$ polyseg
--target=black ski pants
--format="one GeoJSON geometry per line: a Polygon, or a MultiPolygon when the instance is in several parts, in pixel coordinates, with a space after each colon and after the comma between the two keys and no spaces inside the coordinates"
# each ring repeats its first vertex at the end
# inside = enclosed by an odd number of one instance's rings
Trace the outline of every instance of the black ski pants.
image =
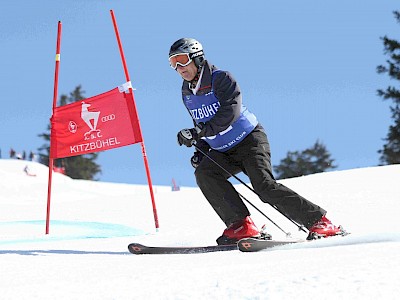
{"type": "MultiPolygon", "coordinates": [[[[290,219],[301,225],[309,229],[314,224],[327,212],[320,207],[314,204],[287,187],[276,182],[272,173],[270,149],[269,143],[262,125],[258,125],[246,138],[237,145],[226,152],[220,152],[213,150],[208,153],[210,157],[232,174],[236,175],[241,172],[245,173],[249,178],[254,189],[262,201],[271,204],[290,219]]],[[[241,198],[228,179],[230,175],[205,156],[195,171],[196,181],[205,197],[222,220],[227,226],[250,215],[249,211],[241,198]]]]}

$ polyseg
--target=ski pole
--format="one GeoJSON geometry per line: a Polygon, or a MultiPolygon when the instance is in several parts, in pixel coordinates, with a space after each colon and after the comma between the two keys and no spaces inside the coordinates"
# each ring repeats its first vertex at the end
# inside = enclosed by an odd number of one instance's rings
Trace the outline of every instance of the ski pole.
{"type": "MultiPolygon", "coordinates": [[[[196,149],[197,150],[209,159],[222,170],[228,174],[229,176],[234,178],[259,197],[260,199],[269,204],[276,210],[284,216],[291,222],[298,227],[298,229],[306,233],[308,232],[301,226],[287,216],[281,212],[273,205],[264,200],[262,196],[258,194],[255,190],[238,177],[227,170],[202,150],[194,143],[193,144],[193,145],[196,149]]],[[[271,221],[269,217],[266,218],[271,221]]],[[[251,206],[255,207],[252,203],[251,206]]],[[[272,224],[276,225],[273,221],[272,224]]],[[[260,211],[258,208],[256,210],[260,211]]],[[[245,201],[249,202],[248,200],[245,201]]]]}
{"type": "Polygon", "coordinates": [[[267,219],[280,230],[288,237],[292,236],[291,235],[291,233],[284,230],[275,222],[264,213],[257,207],[251,202],[241,194],[238,191],[239,196],[249,204],[255,209],[262,215],[267,219]]]}

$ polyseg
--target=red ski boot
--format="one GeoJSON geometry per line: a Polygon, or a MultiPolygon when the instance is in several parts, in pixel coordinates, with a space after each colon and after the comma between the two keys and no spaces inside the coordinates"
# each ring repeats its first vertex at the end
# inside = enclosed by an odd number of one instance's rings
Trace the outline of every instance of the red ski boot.
{"type": "Polygon", "coordinates": [[[340,225],[339,227],[338,227],[332,224],[330,220],[323,216],[320,221],[319,221],[312,226],[309,230],[309,234],[307,238],[307,240],[320,239],[318,238],[327,237],[338,235],[344,235],[344,232],[340,225]]]}
{"type": "Polygon", "coordinates": [[[250,217],[248,215],[245,219],[237,221],[233,223],[225,229],[222,236],[217,239],[218,246],[219,245],[234,244],[243,238],[254,237],[259,237],[260,233],[258,229],[250,217]]]}

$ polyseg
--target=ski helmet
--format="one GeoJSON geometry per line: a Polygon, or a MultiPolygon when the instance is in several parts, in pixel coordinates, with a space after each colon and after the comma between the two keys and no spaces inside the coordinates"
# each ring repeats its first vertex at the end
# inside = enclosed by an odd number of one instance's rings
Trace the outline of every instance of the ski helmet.
{"type": "Polygon", "coordinates": [[[184,53],[188,53],[190,58],[194,61],[196,66],[199,67],[203,65],[205,60],[202,44],[196,40],[192,38],[181,38],[172,44],[169,51],[169,57],[170,57],[177,54],[184,53]]]}

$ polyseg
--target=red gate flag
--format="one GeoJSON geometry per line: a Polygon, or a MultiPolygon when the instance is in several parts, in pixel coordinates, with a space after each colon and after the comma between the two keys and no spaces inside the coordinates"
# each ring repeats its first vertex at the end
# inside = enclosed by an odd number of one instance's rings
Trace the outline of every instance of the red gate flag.
{"type": "Polygon", "coordinates": [[[107,150],[141,142],[143,141],[141,133],[137,114],[132,93],[126,93],[127,86],[130,86],[130,81],[122,86],[96,96],[55,108],[51,120],[51,141],[50,158],[60,158],[80,155],[107,150]]]}
{"type": "Polygon", "coordinates": [[[108,150],[140,142],[142,149],[142,154],[146,171],[153,210],[155,226],[158,231],[159,226],[150,173],[144,142],[141,132],[139,119],[137,114],[133,91],[114,13],[110,10],[111,15],[120,53],[127,83],[108,92],[64,106],[57,107],[58,83],[58,77],[60,61],[61,32],[62,26],[61,21],[58,22],[55,73],[54,77],[53,112],[51,119],[49,166],[46,223],[46,234],[49,234],[52,176],[55,158],[60,158],[108,150]]]}

